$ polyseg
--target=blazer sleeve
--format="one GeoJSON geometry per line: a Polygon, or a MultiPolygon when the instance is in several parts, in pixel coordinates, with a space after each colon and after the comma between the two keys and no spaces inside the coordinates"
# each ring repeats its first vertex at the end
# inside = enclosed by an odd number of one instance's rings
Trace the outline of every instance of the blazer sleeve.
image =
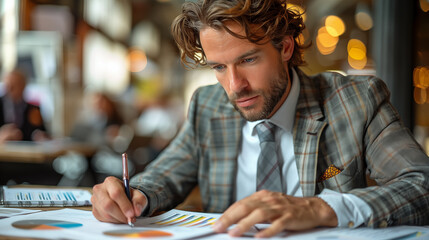
{"type": "Polygon", "coordinates": [[[374,227],[381,227],[397,225],[429,225],[429,159],[420,146],[414,139],[411,133],[401,122],[398,114],[389,101],[389,92],[386,86],[381,80],[374,78],[369,81],[366,103],[366,110],[369,116],[364,135],[365,154],[369,176],[377,182],[378,186],[356,189],[349,191],[365,201],[373,209],[373,214],[369,220],[368,225],[374,227]]]}
{"type": "Polygon", "coordinates": [[[150,164],[146,167],[144,171],[135,175],[131,180],[131,186],[144,192],[148,198],[149,202],[145,215],[152,215],[155,211],[168,210],[173,208],[184,200],[197,183],[198,165],[197,148],[198,144],[195,135],[195,123],[197,108],[199,89],[194,94],[190,103],[187,118],[178,134],[166,149],[150,164]]]}

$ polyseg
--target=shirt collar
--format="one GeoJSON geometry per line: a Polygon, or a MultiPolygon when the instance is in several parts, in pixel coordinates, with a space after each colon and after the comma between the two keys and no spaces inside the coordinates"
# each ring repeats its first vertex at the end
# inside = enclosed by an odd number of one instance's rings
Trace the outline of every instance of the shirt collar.
{"type": "MultiPolygon", "coordinates": [[[[295,70],[292,68],[291,70],[292,74],[291,89],[289,95],[285,101],[277,111],[268,121],[288,132],[291,132],[293,127],[295,116],[295,112],[298,99],[300,90],[300,83],[299,78],[295,70]]],[[[254,132],[254,127],[261,122],[267,119],[250,122],[247,122],[251,130],[252,128],[254,132]]]]}

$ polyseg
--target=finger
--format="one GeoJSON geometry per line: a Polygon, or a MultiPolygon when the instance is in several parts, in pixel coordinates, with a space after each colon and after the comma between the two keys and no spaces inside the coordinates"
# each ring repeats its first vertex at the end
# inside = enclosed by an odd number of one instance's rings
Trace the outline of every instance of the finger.
{"type": "Polygon", "coordinates": [[[272,223],[269,227],[260,232],[259,232],[254,236],[257,238],[268,238],[274,236],[279,233],[286,229],[285,223],[286,219],[287,218],[280,218],[282,219],[278,219],[272,223]]]}
{"type": "Polygon", "coordinates": [[[107,212],[102,210],[101,212],[100,209],[96,208],[93,208],[92,211],[93,214],[96,219],[103,222],[117,223],[121,223],[123,221],[117,220],[119,219],[114,218],[107,212]]]}
{"type": "Polygon", "coordinates": [[[235,227],[228,232],[229,236],[237,237],[242,235],[257,223],[265,222],[268,219],[270,219],[272,214],[269,213],[269,211],[264,211],[264,209],[263,208],[259,208],[254,210],[248,215],[248,216],[240,220],[235,227]]]}
{"type": "Polygon", "coordinates": [[[96,218],[101,221],[107,222],[111,222],[115,223],[124,222],[125,218],[117,205],[109,196],[107,192],[105,187],[106,187],[106,183],[100,184],[94,186],[93,190],[93,194],[91,200],[93,207],[93,213],[96,218]]]}
{"type": "Polygon", "coordinates": [[[226,231],[231,225],[236,223],[253,211],[254,207],[252,202],[249,197],[248,197],[237,202],[230,206],[224,213],[216,222],[213,228],[216,232],[226,232],[226,231]]]}
{"type": "Polygon", "coordinates": [[[135,216],[139,216],[141,215],[143,211],[143,207],[147,205],[148,201],[146,196],[143,193],[136,189],[131,189],[132,195],[132,201],[134,209],[134,214],[135,216]]]}
{"type": "Polygon", "coordinates": [[[135,217],[133,205],[126,195],[124,186],[122,181],[114,177],[108,177],[105,181],[108,195],[109,195],[108,199],[112,199],[112,200],[117,207],[112,206],[112,210],[114,211],[111,215],[116,218],[123,220],[124,224],[129,219],[135,217]]]}

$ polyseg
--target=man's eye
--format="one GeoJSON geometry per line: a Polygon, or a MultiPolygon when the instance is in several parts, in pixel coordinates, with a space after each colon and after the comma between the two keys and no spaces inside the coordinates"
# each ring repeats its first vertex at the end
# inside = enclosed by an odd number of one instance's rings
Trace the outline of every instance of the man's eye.
{"type": "Polygon", "coordinates": [[[245,58],[247,59],[243,59],[243,63],[251,63],[255,61],[255,58],[245,58]]]}
{"type": "Polygon", "coordinates": [[[225,66],[221,65],[218,65],[214,66],[211,68],[217,71],[221,71],[225,69],[225,66]]]}

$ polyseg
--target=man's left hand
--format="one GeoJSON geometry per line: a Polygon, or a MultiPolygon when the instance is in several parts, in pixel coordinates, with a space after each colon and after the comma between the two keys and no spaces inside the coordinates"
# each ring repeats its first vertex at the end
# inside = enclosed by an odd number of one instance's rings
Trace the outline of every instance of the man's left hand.
{"type": "Polygon", "coordinates": [[[216,222],[214,228],[216,232],[224,232],[233,224],[238,224],[227,232],[232,236],[240,236],[256,224],[261,223],[272,223],[269,227],[255,235],[255,237],[270,237],[275,235],[284,230],[305,230],[314,228],[319,226],[336,227],[338,223],[337,216],[331,207],[321,199],[317,197],[295,197],[276,192],[271,192],[266,190],[262,190],[255,193],[248,197],[238,201],[228,208],[222,216],[216,222]]]}

